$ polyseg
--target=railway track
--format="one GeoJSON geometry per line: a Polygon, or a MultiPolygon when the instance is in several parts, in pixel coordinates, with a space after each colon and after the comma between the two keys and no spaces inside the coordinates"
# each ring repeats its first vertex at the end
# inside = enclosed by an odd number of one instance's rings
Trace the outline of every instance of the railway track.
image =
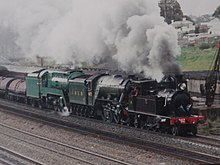
{"type": "MultiPolygon", "coordinates": [[[[189,145],[193,146],[197,146],[201,148],[206,148],[207,150],[211,149],[209,150],[217,150],[215,151],[219,153],[220,151],[220,140],[219,138],[207,137],[209,136],[196,135],[198,136],[193,137],[195,136],[181,137],[171,137],[170,135],[170,138],[180,143],[189,145]]],[[[219,155],[215,155],[218,156],[220,155],[220,154],[217,154],[219,155]]]]}
{"type": "Polygon", "coordinates": [[[61,156],[61,155],[65,157],[73,159],[85,164],[94,165],[98,162],[101,164],[114,164],[127,165],[131,165],[131,164],[117,159],[90,151],[77,147],[57,141],[46,138],[42,136],[37,135],[24,131],[22,131],[13,127],[5,125],[6,124],[0,124],[0,128],[1,128],[0,134],[21,142],[23,142],[33,146],[41,148],[48,151],[53,152],[61,156]],[[89,156],[91,160],[86,160],[89,156]],[[9,132],[10,133],[5,133],[5,132],[9,132]],[[61,151],[65,151],[66,152],[61,152],[61,151]]]}
{"type": "MultiPolygon", "coordinates": [[[[10,149],[0,146],[0,151],[2,151],[8,153],[10,155],[12,155],[18,158],[19,159],[21,159],[29,163],[29,164],[38,165],[44,165],[44,164],[38,161],[27,156],[21,154],[15,151],[10,150],[10,149]]],[[[9,160],[2,158],[0,158],[0,163],[4,165],[13,165],[14,163],[9,160]]]]}
{"type": "Polygon", "coordinates": [[[10,111],[10,113],[14,113],[14,114],[30,118],[35,120],[39,120],[49,124],[52,124],[58,126],[63,127],[66,129],[70,129],[78,132],[82,132],[84,134],[94,134],[94,136],[98,136],[105,139],[128,145],[136,146],[137,148],[141,148],[143,149],[152,151],[157,152],[171,156],[169,155],[171,155],[175,157],[186,159],[190,161],[191,161],[202,164],[212,163],[216,163],[220,162],[220,157],[205,153],[185,149],[177,147],[175,147],[163,144],[156,143],[137,138],[137,139],[127,137],[119,135],[109,132],[105,132],[89,128],[82,128],[81,126],[72,124],[64,120],[58,119],[56,119],[52,117],[47,117],[34,114],[33,115],[34,111],[32,112],[28,111],[24,111],[18,108],[20,106],[18,106],[2,105],[1,101],[0,100],[0,104],[2,108],[7,107],[8,110],[6,110],[0,109],[2,111],[10,111]]]}
{"type": "Polygon", "coordinates": [[[209,145],[220,148],[220,137],[218,138],[210,137],[201,135],[197,135],[194,139],[196,141],[207,144],[208,145],[209,145]]]}

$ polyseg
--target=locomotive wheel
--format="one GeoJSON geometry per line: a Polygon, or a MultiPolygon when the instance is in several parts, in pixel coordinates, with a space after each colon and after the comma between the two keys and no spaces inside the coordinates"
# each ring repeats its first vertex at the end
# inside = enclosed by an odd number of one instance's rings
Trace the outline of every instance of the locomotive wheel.
{"type": "Polygon", "coordinates": [[[103,110],[102,115],[102,119],[107,122],[111,123],[113,120],[113,116],[112,111],[108,110],[103,110]]]}
{"type": "Polygon", "coordinates": [[[89,108],[87,107],[85,107],[85,117],[89,117],[89,108]]]}
{"type": "Polygon", "coordinates": [[[10,101],[14,101],[13,98],[13,96],[9,95],[9,99],[10,101]]]}
{"type": "Polygon", "coordinates": [[[80,116],[80,106],[77,106],[76,111],[76,115],[79,116],[80,116]]]}
{"type": "Polygon", "coordinates": [[[121,121],[121,115],[118,113],[114,113],[113,117],[115,122],[115,123],[119,124],[121,121]]]}
{"type": "Polygon", "coordinates": [[[80,116],[83,116],[84,111],[84,107],[82,106],[80,106],[80,116]]]}
{"type": "Polygon", "coordinates": [[[43,108],[43,104],[42,101],[38,101],[38,108],[41,109],[43,108]]]}
{"type": "Polygon", "coordinates": [[[126,123],[124,123],[128,126],[134,127],[134,117],[135,119],[134,115],[129,116],[126,120],[126,123]]]}
{"type": "Polygon", "coordinates": [[[40,109],[44,108],[43,107],[41,103],[38,103],[39,110],[40,109]]]}
{"type": "Polygon", "coordinates": [[[88,114],[90,118],[93,118],[94,116],[94,112],[95,112],[93,107],[92,106],[90,110],[89,108],[89,114],[88,114]]]}
{"type": "Polygon", "coordinates": [[[196,136],[197,132],[197,127],[195,126],[191,126],[191,132],[193,136],[196,136]]]}
{"type": "Polygon", "coordinates": [[[179,127],[177,125],[173,125],[175,126],[172,126],[171,130],[171,134],[174,136],[178,136],[179,134],[179,127]]]}
{"type": "Polygon", "coordinates": [[[78,116],[82,116],[82,113],[83,109],[80,105],[78,108],[78,116]]]}
{"type": "Polygon", "coordinates": [[[59,110],[58,106],[54,106],[54,110],[58,112],[59,110]]]}
{"type": "Polygon", "coordinates": [[[81,113],[84,118],[86,115],[86,107],[82,107],[82,112],[81,113]]]}
{"type": "Polygon", "coordinates": [[[28,99],[26,97],[24,100],[25,105],[26,104],[28,104],[28,99]]]}
{"type": "Polygon", "coordinates": [[[139,123],[139,125],[141,129],[145,129],[146,127],[146,123],[142,118],[139,123]]]}
{"type": "Polygon", "coordinates": [[[144,129],[145,127],[145,121],[143,117],[136,114],[134,118],[134,126],[135,128],[139,128],[144,129]]]}
{"type": "Polygon", "coordinates": [[[78,109],[77,105],[73,105],[72,108],[72,113],[75,115],[77,115],[77,109],[78,109]]]}
{"type": "Polygon", "coordinates": [[[35,107],[35,101],[33,100],[31,100],[31,103],[30,103],[32,107],[35,107]]]}
{"type": "Polygon", "coordinates": [[[139,128],[139,122],[138,117],[139,116],[135,115],[134,120],[134,126],[135,128],[139,128]]]}

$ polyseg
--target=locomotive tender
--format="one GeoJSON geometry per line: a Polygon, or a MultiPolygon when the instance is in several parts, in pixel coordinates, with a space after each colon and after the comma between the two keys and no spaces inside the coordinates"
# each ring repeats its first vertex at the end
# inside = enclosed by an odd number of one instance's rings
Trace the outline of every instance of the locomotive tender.
{"type": "Polygon", "coordinates": [[[20,102],[24,102],[42,108],[48,108],[53,109],[62,115],[68,116],[72,113],[78,115],[90,117],[100,118],[107,122],[112,122],[124,124],[140,128],[144,128],[164,132],[169,132],[174,135],[179,135],[189,133],[196,135],[197,131],[197,124],[205,121],[205,117],[193,114],[192,108],[192,104],[189,93],[186,90],[186,82],[183,76],[165,76],[161,83],[151,79],[143,79],[139,80],[133,77],[124,77],[120,75],[112,75],[104,73],[97,73],[89,74],[80,70],[52,71],[43,69],[29,74],[22,79],[22,78],[11,77],[10,74],[1,76],[0,79],[0,95],[11,100],[15,100],[20,102]]]}

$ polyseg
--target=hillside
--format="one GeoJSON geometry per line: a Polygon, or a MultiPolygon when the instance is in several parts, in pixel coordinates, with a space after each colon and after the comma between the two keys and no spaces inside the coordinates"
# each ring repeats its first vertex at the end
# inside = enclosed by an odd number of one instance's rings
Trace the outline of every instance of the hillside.
{"type": "Polygon", "coordinates": [[[182,67],[182,70],[185,71],[194,71],[205,70],[209,70],[211,64],[213,60],[215,54],[217,50],[217,48],[211,48],[203,50],[198,49],[200,48],[195,47],[191,47],[189,48],[182,48],[181,53],[181,54],[177,59],[182,67]]]}

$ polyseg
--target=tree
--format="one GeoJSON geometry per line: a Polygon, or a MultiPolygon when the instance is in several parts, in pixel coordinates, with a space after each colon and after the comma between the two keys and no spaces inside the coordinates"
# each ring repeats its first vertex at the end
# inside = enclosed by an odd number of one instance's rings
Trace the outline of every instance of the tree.
{"type": "Polygon", "coordinates": [[[213,16],[220,19],[220,7],[219,5],[213,14],[213,16]]]}
{"type": "Polygon", "coordinates": [[[169,25],[172,21],[172,20],[177,21],[181,21],[183,17],[183,13],[181,9],[180,4],[175,0],[162,0],[159,2],[159,6],[161,10],[160,15],[164,17],[165,19],[165,23],[166,21],[169,25]]]}

